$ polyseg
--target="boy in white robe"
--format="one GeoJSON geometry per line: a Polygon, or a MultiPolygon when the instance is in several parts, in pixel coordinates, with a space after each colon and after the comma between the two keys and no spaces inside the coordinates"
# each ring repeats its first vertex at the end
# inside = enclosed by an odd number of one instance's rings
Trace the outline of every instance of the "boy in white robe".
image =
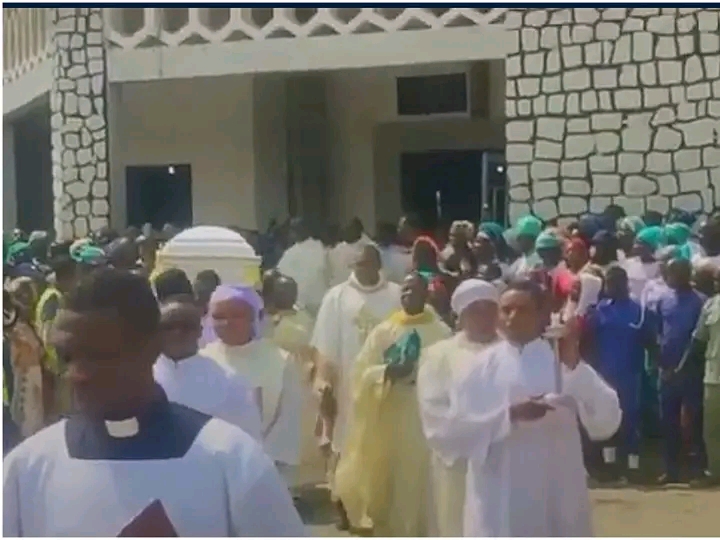
{"type": "Polygon", "coordinates": [[[300,368],[291,361],[290,355],[262,336],[260,325],[260,314],[263,308],[262,300],[252,287],[220,285],[211,296],[209,311],[218,339],[200,352],[246,379],[259,392],[260,406],[263,428],[262,436],[265,448],[275,462],[289,486],[294,486],[300,450],[300,427],[303,396],[300,368]]]}
{"type": "Polygon", "coordinates": [[[4,463],[3,502],[3,534],[9,536],[50,537],[181,536],[302,536],[305,531],[288,493],[273,464],[257,442],[239,428],[168,400],[153,378],[153,365],[160,351],[159,310],[148,282],[142,277],[123,270],[102,269],[90,275],[67,295],[49,337],[60,358],[68,362],[67,376],[74,391],[77,412],[29,438],[9,454],[4,463]]]}
{"type": "Polygon", "coordinates": [[[592,439],[608,439],[620,426],[621,412],[617,395],[588,364],[580,362],[576,325],[571,322],[559,364],[550,345],[541,338],[544,294],[536,284],[524,281],[511,284],[500,298],[500,327],[506,339],[480,353],[472,370],[451,389],[449,413],[435,417],[426,430],[430,444],[445,460],[468,459],[467,495],[463,531],[465,536],[591,536],[591,511],[582,454],[578,417],[592,439]]]}
{"type": "MultiPolygon", "coordinates": [[[[421,357],[417,383],[421,419],[426,437],[431,437],[434,419],[439,415],[447,415],[450,407],[450,387],[470,370],[478,354],[497,340],[496,326],[497,318],[498,290],[493,284],[477,279],[470,279],[461,283],[455,290],[451,299],[451,306],[458,319],[459,332],[454,336],[431,346],[421,357]]],[[[464,506],[467,463],[465,459],[446,461],[438,453],[433,453],[431,465],[433,485],[433,496],[438,537],[462,537],[463,510],[464,506]]]]}
{"type": "MultiPolygon", "coordinates": [[[[315,326],[311,344],[318,353],[318,366],[317,389],[322,396],[321,403],[325,434],[331,441],[332,458],[330,468],[330,486],[332,491],[334,467],[343,448],[352,408],[352,377],[355,360],[370,332],[380,323],[401,307],[401,285],[387,282],[382,273],[380,254],[375,246],[369,245],[364,248],[356,261],[351,275],[346,282],[332,288],[324,298],[315,326]]],[[[344,529],[346,523],[340,523],[344,529]]]]}
{"type": "Polygon", "coordinates": [[[201,311],[194,303],[192,297],[173,297],[162,304],[160,325],[163,350],[153,368],[155,379],[165,392],[170,401],[184,405],[211,416],[222,419],[243,429],[256,440],[261,441],[262,425],[258,407],[254,393],[248,382],[239,375],[233,373],[208,357],[198,354],[198,340],[202,331],[201,311]]]}

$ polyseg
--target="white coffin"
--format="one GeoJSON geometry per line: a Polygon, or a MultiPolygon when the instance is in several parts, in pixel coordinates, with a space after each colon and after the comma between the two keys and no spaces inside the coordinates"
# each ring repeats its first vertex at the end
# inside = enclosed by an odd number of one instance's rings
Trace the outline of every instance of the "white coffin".
{"type": "Polygon", "coordinates": [[[210,226],[199,226],[185,230],[166,243],[158,253],[156,266],[161,270],[176,268],[182,269],[192,281],[200,271],[211,269],[217,273],[224,284],[241,284],[255,286],[260,286],[260,267],[261,259],[242,235],[224,227],[210,226]]]}

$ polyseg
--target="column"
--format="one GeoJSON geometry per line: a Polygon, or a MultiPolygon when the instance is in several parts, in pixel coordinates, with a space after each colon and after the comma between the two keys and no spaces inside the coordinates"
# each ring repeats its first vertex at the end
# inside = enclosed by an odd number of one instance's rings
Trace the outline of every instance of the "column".
{"type": "Polygon", "coordinates": [[[3,227],[5,231],[10,230],[17,226],[17,182],[15,162],[14,125],[10,122],[3,122],[3,227]]]}
{"type": "Polygon", "coordinates": [[[54,23],[53,81],[50,95],[51,109],[51,135],[53,170],[54,226],[57,237],[61,239],[80,238],[107,225],[109,221],[108,140],[108,128],[106,110],[107,71],[103,34],[102,8],[57,8],[52,10],[54,23]]]}

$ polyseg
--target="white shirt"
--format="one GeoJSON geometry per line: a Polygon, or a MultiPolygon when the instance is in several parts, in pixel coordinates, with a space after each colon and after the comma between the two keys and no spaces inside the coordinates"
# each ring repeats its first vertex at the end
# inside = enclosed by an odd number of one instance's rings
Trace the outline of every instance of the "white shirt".
{"type": "Polygon", "coordinates": [[[425,430],[430,446],[448,462],[465,457],[469,465],[463,536],[591,536],[591,511],[582,454],[578,417],[592,439],[606,439],[613,435],[620,425],[621,412],[616,394],[588,364],[581,363],[572,371],[560,367],[550,346],[546,341],[539,339],[520,349],[507,342],[501,342],[480,353],[471,371],[451,391],[449,412],[436,414],[431,423],[425,422],[425,430]],[[539,420],[532,422],[510,422],[510,406],[541,394],[555,409],[539,420]]]}
{"type": "Polygon", "coordinates": [[[292,245],[282,256],[277,266],[278,271],[296,281],[298,289],[298,305],[308,310],[313,314],[317,312],[328,286],[330,271],[328,265],[327,252],[321,241],[311,238],[292,245]]]}
{"type": "Polygon", "coordinates": [[[253,389],[243,377],[230,371],[208,357],[197,354],[189,358],[176,362],[163,355],[158,358],[153,369],[155,379],[165,392],[169,400],[221,419],[242,429],[259,441],[262,437],[262,424],[253,389]]]}
{"type": "Polygon", "coordinates": [[[51,537],[114,537],[153,501],[159,500],[179,537],[220,537],[231,536],[267,537],[280,536],[287,537],[304,536],[304,529],[290,496],[273,463],[258,444],[241,429],[183,406],[165,401],[166,405],[154,412],[136,435],[121,439],[109,435],[103,424],[74,417],[55,423],[19,445],[4,461],[3,510],[3,534],[8,536],[51,537]]]}

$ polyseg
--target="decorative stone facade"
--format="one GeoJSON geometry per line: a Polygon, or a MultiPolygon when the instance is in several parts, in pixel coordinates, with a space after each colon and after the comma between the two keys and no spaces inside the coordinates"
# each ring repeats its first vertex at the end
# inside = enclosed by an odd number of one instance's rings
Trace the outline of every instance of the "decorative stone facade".
{"type": "Polygon", "coordinates": [[[517,10],[508,12],[506,21],[513,40],[513,51],[506,60],[507,155],[511,220],[531,211],[544,218],[570,218],[589,211],[595,212],[612,203],[622,205],[629,214],[641,214],[649,210],[664,212],[675,206],[694,211],[710,212],[720,204],[720,9],[673,8],[570,8],[517,10]]]}
{"type": "Polygon", "coordinates": [[[108,130],[106,112],[106,65],[101,8],[58,8],[53,10],[55,28],[53,40],[53,81],[50,94],[54,208],[54,224],[57,237],[63,239],[80,238],[109,224],[108,146],[108,130]]]}

